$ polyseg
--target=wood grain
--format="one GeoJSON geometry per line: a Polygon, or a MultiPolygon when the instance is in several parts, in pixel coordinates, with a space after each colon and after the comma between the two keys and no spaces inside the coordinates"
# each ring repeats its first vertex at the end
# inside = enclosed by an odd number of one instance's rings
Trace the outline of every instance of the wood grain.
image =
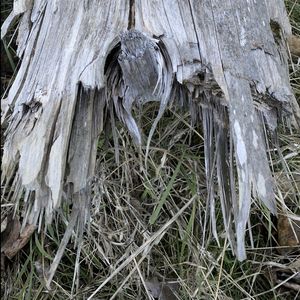
{"type": "Polygon", "coordinates": [[[85,194],[88,189],[88,182],[94,174],[98,136],[104,128],[104,119],[114,123],[114,118],[119,118],[129,130],[138,145],[144,142],[141,137],[140,130],[131,114],[131,107],[149,101],[160,101],[160,109],[151,129],[147,142],[149,148],[151,137],[158,122],[170,101],[190,111],[193,121],[202,124],[205,132],[205,157],[208,193],[207,203],[209,207],[213,234],[218,239],[215,221],[214,183],[210,180],[216,174],[224,221],[232,247],[240,260],[245,259],[244,237],[251,201],[251,194],[257,195],[272,212],[276,211],[273,190],[272,175],[268,166],[263,129],[264,122],[272,133],[276,130],[279,115],[300,125],[300,110],[290,87],[287,66],[287,53],[274,39],[270,24],[273,19],[279,24],[283,37],[289,36],[292,32],[282,0],[249,1],[186,0],[182,1],[135,0],[71,1],[24,1],[15,1],[14,10],[2,27],[2,37],[16,18],[20,17],[18,56],[22,56],[22,62],[15,80],[3,104],[2,123],[6,125],[5,141],[2,168],[4,185],[9,190],[9,184],[13,181],[14,190],[11,201],[18,202],[25,190],[25,222],[32,224],[41,224],[38,219],[43,218],[50,224],[53,212],[60,207],[62,201],[79,199],[75,206],[78,211],[87,209],[85,194]],[[218,160],[217,166],[213,164],[215,152],[218,160]],[[238,181],[239,193],[234,189],[238,181]]]}

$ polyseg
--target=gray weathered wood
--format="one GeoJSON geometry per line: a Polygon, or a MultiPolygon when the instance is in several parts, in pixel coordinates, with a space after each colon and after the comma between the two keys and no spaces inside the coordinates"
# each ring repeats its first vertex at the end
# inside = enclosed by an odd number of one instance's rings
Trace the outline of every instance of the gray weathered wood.
{"type": "MultiPolygon", "coordinates": [[[[44,217],[47,223],[51,222],[53,212],[68,198],[81,199],[74,207],[79,211],[86,208],[82,195],[86,194],[88,182],[94,171],[97,137],[103,129],[104,114],[108,111],[108,117],[113,122],[113,109],[119,119],[124,122],[137,144],[143,143],[139,129],[131,113],[132,105],[141,105],[148,101],[160,101],[160,109],[147,141],[148,148],[157,122],[161,118],[172,96],[178,104],[186,103],[180,98],[182,94],[188,95],[191,113],[194,121],[203,123],[205,134],[205,155],[208,192],[208,203],[211,214],[213,235],[218,238],[214,222],[215,204],[215,189],[211,179],[216,171],[225,227],[232,246],[239,259],[245,259],[244,237],[251,203],[251,194],[256,194],[274,214],[276,210],[273,190],[272,175],[268,166],[263,129],[264,121],[272,132],[276,130],[278,114],[299,124],[299,110],[289,84],[285,46],[285,39],[292,33],[282,0],[242,0],[232,1],[202,0],[165,1],[151,0],[135,0],[131,8],[129,0],[75,1],[20,0],[15,2],[14,10],[2,27],[2,37],[16,18],[20,17],[18,56],[23,57],[21,66],[7,98],[3,100],[2,123],[7,127],[6,131],[2,169],[3,173],[3,183],[8,186],[13,178],[14,191],[11,200],[18,201],[25,190],[26,214],[25,222],[42,224],[44,217]],[[271,20],[281,27],[281,41],[275,41],[270,25],[271,20]],[[238,176],[239,195],[235,191],[235,172],[238,176]],[[173,95],[171,90],[176,88],[185,92],[173,95]],[[237,237],[234,237],[232,226],[233,220],[237,237]]],[[[66,242],[61,247],[52,271],[52,277],[66,242]]]]}

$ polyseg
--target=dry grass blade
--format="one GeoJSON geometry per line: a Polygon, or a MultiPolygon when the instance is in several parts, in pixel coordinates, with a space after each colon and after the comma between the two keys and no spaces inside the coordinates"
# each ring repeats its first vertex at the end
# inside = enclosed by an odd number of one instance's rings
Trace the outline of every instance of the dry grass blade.
{"type": "Polygon", "coordinates": [[[145,253],[148,253],[153,245],[150,244],[154,243],[158,243],[161,239],[166,230],[168,230],[169,226],[185,211],[185,209],[189,207],[193,201],[195,201],[196,197],[193,197],[164,225],[155,233],[141,246],[133,253],[122,263],[117,267],[107,279],[103,282],[101,284],[92,294],[93,295],[89,296],[88,300],[92,300],[95,295],[115,276],[126,266],[131,262],[140,254],[145,251],[145,253]]]}

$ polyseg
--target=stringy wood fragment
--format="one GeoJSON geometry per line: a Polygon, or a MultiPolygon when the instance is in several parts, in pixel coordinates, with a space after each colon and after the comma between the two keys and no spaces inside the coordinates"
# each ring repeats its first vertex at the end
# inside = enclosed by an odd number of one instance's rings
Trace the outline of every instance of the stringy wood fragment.
{"type": "Polygon", "coordinates": [[[20,18],[18,55],[23,59],[16,78],[2,107],[2,124],[6,128],[2,172],[2,182],[5,192],[13,186],[10,200],[17,203],[25,192],[24,200],[26,204],[23,223],[41,226],[42,222],[50,223],[53,215],[64,201],[73,201],[73,210],[66,233],[50,270],[49,278],[50,282],[74,228],[81,232],[88,217],[89,182],[94,173],[96,156],[97,137],[104,128],[104,120],[109,120],[114,128],[114,118],[119,118],[128,129],[137,145],[146,144],[148,149],[156,126],[168,105],[182,106],[191,112],[193,122],[202,123],[205,139],[205,156],[209,209],[214,237],[218,240],[215,221],[215,188],[212,179],[216,173],[218,180],[218,190],[226,229],[233,250],[240,261],[246,258],[244,243],[246,225],[248,220],[252,194],[258,196],[272,213],[276,212],[272,178],[266,154],[265,138],[263,130],[265,124],[270,132],[275,132],[279,120],[290,120],[299,126],[299,109],[289,83],[285,39],[291,32],[283,1],[206,0],[174,1],[136,0],[71,1],[17,0],[13,11],[2,27],[2,38],[16,18],[20,18]],[[149,101],[160,101],[160,108],[147,140],[143,141],[141,133],[131,111],[133,105],[142,105],[149,101]],[[270,25],[271,21],[279,25],[279,35],[274,33],[270,25]],[[235,192],[236,180],[239,193],[235,192]]]}

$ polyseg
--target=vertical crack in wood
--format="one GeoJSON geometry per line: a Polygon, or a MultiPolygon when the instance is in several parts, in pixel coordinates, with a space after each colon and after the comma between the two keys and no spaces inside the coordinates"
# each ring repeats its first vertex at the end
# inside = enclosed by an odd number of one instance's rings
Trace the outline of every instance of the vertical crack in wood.
{"type": "Polygon", "coordinates": [[[200,59],[202,61],[203,61],[201,52],[200,47],[200,42],[196,28],[196,26],[194,14],[190,0],[188,0],[188,3],[192,19],[193,26],[195,33],[197,41],[197,45],[199,53],[200,59]]]}
{"type": "Polygon", "coordinates": [[[127,29],[129,30],[130,29],[135,28],[135,0],[130,0],[129,3],[129,12],[128,25],[127,29]]]}

